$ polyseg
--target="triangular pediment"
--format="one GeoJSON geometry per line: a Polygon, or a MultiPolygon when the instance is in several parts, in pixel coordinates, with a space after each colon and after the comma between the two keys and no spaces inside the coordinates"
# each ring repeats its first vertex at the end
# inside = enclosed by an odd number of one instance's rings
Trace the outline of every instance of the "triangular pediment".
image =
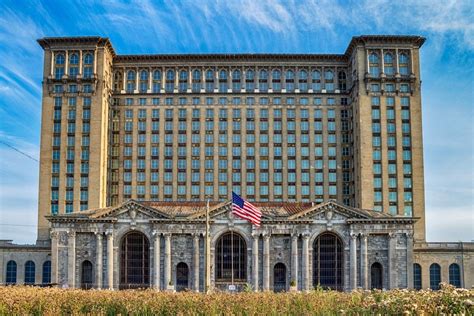
{"type": "Polygon", "coordinates": [[[331,220],[360,219],[368,219],[372,218],[367,212],[358,209],[345,206],[331,200],[327,202],[316,205],[307,209],[301,211],[292,215],[287,219],[292,220],[301,219],[316,220],[331,220]]]}
{"type": "Polygon", "coordinates": [[[117,218],[115,219],[125,218],[134,220],[137,219],[164,219],[169,218],[168,214],[164,213],[157,209],[150,207],[144,205],[137,201],[133,200],[129,200],[115,207],[102,210],[90,215],[90,218],[117,218]]]}

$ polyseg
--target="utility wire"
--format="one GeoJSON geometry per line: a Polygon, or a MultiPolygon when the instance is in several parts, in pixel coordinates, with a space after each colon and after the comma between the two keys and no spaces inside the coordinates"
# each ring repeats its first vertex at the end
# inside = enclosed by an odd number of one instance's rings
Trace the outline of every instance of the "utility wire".
{"type": "Polygon", "coordinates": [[[0,139],[0,143],[1,143],[9,147],[23,155],[39,163],[39,161],[35,158],[24,152],[9,144],[1,140],[0,139]]]}

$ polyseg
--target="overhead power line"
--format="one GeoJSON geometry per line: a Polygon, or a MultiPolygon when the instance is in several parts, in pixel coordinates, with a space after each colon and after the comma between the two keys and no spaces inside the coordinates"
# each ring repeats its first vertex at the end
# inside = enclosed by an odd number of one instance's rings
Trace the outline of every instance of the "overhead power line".
{"type": "Polygon", "coordinates": [[[1,140],[0,139],[0,143],[1,143],[11,148],[16,151],[32,160],[34,160],[36,162],[40,162],[37,159],[17,148],[1,140]]]}

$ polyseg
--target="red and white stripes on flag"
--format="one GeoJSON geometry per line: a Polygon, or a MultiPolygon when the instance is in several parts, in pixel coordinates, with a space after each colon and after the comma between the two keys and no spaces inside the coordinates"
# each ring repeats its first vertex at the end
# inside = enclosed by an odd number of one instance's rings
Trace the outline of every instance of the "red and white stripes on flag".
{"type": "Polygon", "coordinates": [[[243,219],[247,220],[259,228],[261,221],[261,216],[262,214],[260,210],[250,203],[232,191],[232,213],[237,216],[243,219]]]}

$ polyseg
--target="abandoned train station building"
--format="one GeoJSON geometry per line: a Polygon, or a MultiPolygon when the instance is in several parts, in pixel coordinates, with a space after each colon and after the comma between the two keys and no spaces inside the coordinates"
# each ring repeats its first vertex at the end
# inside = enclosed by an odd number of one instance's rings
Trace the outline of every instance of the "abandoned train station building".
{"type": "Polygon", "coordinates": [[[19,245],[0,240],[0,284],[52,284],[63,287],[117,289],[150,287],[160,290],[167,289],[205,291],[205,275],[208,267],[211,287],[223,290],[240,290],[248,283],[256,290],[286,291],[290,289],[309,290],[317,286],[347,291],[357,288],[439,288],[440,281],[467,288],[474,286],[474,243],[427,243],[425,236],[425,217],[420,62],[419,51],[425,40],[419,36],[354,36],[343,54],[196,54],[174,55],[118,55],[109,39],[100,37],[59,37],[38,39],[44,53],[38,224],[38,237],[36,245],[19,245]],[[232,190],[262,210],[262,223],[258,228],[230,213],[232,190]],[[210,260],[206,260],[206,239],[210,244],[210,260]]]}

